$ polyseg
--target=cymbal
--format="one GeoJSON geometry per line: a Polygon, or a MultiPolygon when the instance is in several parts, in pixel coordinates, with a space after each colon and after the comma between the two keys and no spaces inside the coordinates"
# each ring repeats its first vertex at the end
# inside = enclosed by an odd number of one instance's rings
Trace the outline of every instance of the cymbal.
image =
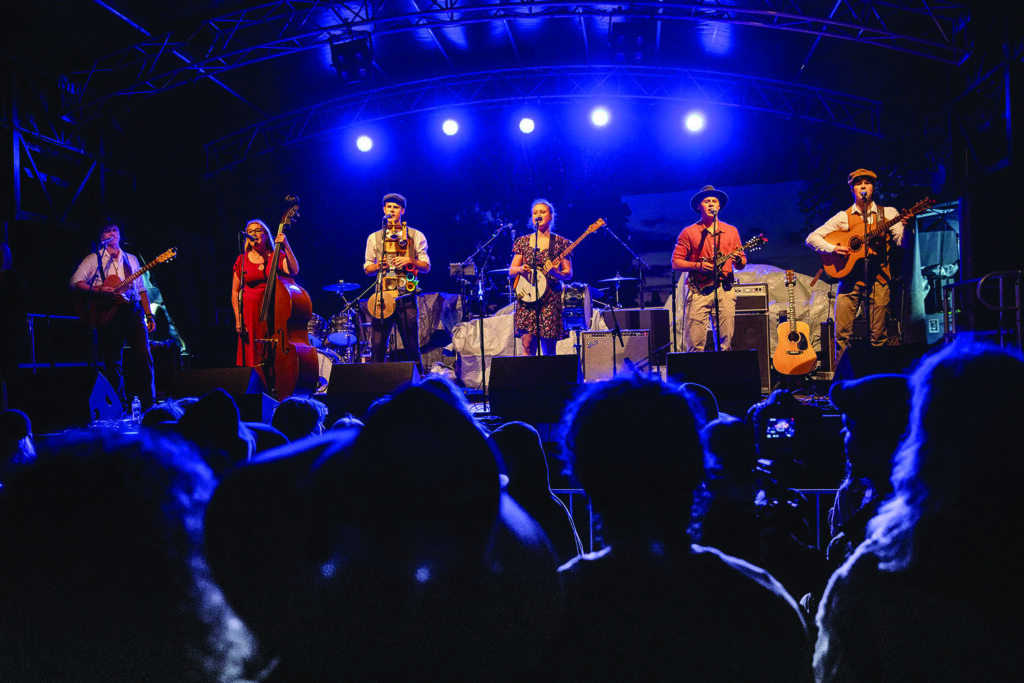
{"type": "Polygon", "coordinates": [[[335,284],[327,285],[322,287],[323,291],[337,292],[338,293],[359,289],[360,285],[356,283],[346,282],[342,281],[335,284]]]}
{"type": "Polygon", "coordinates": [[[638,278],[630,277],[625,277],[618,275],[614,277],[600,280],[597,282],[604,283],[633,282],[638,280],[638,278]]]}

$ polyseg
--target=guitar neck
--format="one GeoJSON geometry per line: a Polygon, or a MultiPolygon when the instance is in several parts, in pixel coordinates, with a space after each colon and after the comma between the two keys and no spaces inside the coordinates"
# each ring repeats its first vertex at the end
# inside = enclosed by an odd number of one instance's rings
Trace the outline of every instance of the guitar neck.
{"type": "Polygon", "coordinates": [[[137,280],[140,277],[147,272],[159,262],[159,258],[138,269],[120,283],[115,290],[117,293],[121,293],[137,280]]]}
{"type": "Polygon", "coordinates": [[[591,233],[589,232],[585,232],[572,243],[552,261],[552,267],[556,267],[560,264],[562,260],[566,258],[585,237],[591,233]]]}
{"type": "Polygon", "coordinates": [[[791,333],[795,331],[796,326],[795,305],[794,290],[795,284],[791,284],[787,285],[788,295],[788,322],[791,333]]]}

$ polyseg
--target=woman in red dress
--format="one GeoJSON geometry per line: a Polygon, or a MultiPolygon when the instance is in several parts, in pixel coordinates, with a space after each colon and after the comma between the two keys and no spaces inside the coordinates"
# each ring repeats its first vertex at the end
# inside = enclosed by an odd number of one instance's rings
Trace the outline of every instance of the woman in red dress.
{"type": "Polygon", "coordinates": [[[282,243],[278,269],[278,275],[290,277],[297,275],[300,267],[283,231],[275,240],[267,225],[261,220],[253,219],[246,224],[247,237],[245,250],[236,260],[233,271],[232,299],[238,343],[236,365],[254,367],[258,365],[250,331],[256,327],[267,282],[267,271],[272,260],[275,243],[282,243]]]}

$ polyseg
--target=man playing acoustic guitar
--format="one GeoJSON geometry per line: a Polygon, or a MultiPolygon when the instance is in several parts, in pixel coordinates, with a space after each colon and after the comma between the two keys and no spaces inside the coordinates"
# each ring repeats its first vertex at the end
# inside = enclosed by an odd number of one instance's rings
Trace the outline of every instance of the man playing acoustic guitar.
{"type": "MultiPolygon", "coordinates": [[[[836,366],[848,345],[858,308],[868,306],[869,313],[871,345],[876,346],[888,345],[886,322],[890,297],[890,269],[892,245],[901,246],[908,216],[894,222],[887,231],[869,241],[866,246],[867,273],[863,263],[857,263],[841,278],[835,305],[836,334],[835,339],[835,361],[836,366]]],[[[862,168],[854,171],[848,176],[848,185],[855,200],[854,204],[846,210],[838,212],[806,237],[806,245],[824,255],[852,258],[851,241],[838,238],[847,236],[834,233],[851,233],[851,237],[871,230],[878,223],[900,218],[900,212],[892,207],[880,207],[872,200],[877,175],[872,171],[862,168]]]]}
{"type": "Polygon", "coordinates": [[[92,297],[95,304],[103,308],[115,307],[115,311],[110,321],[96,327],[98,351],[104,364],[104,374],[117,393],[123,405],[127,407],[122,359],[122,349],[127,343],[135,377],[133,394],[137,391],[144,410],[155,401],[153,361],[149,346],[148,333],[155,330],[155,322],[146,290],[141,278],[135,279],[131,286],[120,293],[115,291],[116,285],[140,269],[140,264],[134,255],[121,251],[119,226],[108,218],[100,225],[98,250],[84,257],[69,283],[78,295],[92,297]]]}
{"type": "Polygon", "coordinates": [[[690,206],[701,216],[697,222],[683,229],[679,235],[672,256],[672,269],[688,272],[684,309],[683,334],[687,352],[701,351],[705,349],[709,317],[718,331],[719,348],[723,351],[731,350],[731,339],[733,335],[736,294],[733,290],[734,270],[744,269],[747,262],[737,227],[717,220],[718,212],[727,205],[728,195],[708,184],[691,198],[690,206]],[[721,255],[733,254],[723,261],[721,255]]]}

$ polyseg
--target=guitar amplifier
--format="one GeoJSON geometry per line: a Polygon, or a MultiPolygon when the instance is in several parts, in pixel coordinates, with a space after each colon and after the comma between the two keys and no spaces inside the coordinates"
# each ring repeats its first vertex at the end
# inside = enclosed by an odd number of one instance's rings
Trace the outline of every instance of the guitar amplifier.
{"type": "Polygon", "coordinates": [[[752,283],[750,284],[737,284],[733,285],[733,289],[736,293],[737,297],[736,302],[736,312],[766,312],[769,310],[768,303],[768,285],[765,283],[752,283]]]}
{"type": "Polygon", "coordinates": [[[647,371],[649,367],[646,361],[650,353],[650,331],[646,330],[621,330],[622,340],[621,345],[614,331],[584,331],[581,335],[584,382],[593,382],[607,380],[622,372],[630,372],[629,364],[634,364],[638,370],[647,371]]]}

